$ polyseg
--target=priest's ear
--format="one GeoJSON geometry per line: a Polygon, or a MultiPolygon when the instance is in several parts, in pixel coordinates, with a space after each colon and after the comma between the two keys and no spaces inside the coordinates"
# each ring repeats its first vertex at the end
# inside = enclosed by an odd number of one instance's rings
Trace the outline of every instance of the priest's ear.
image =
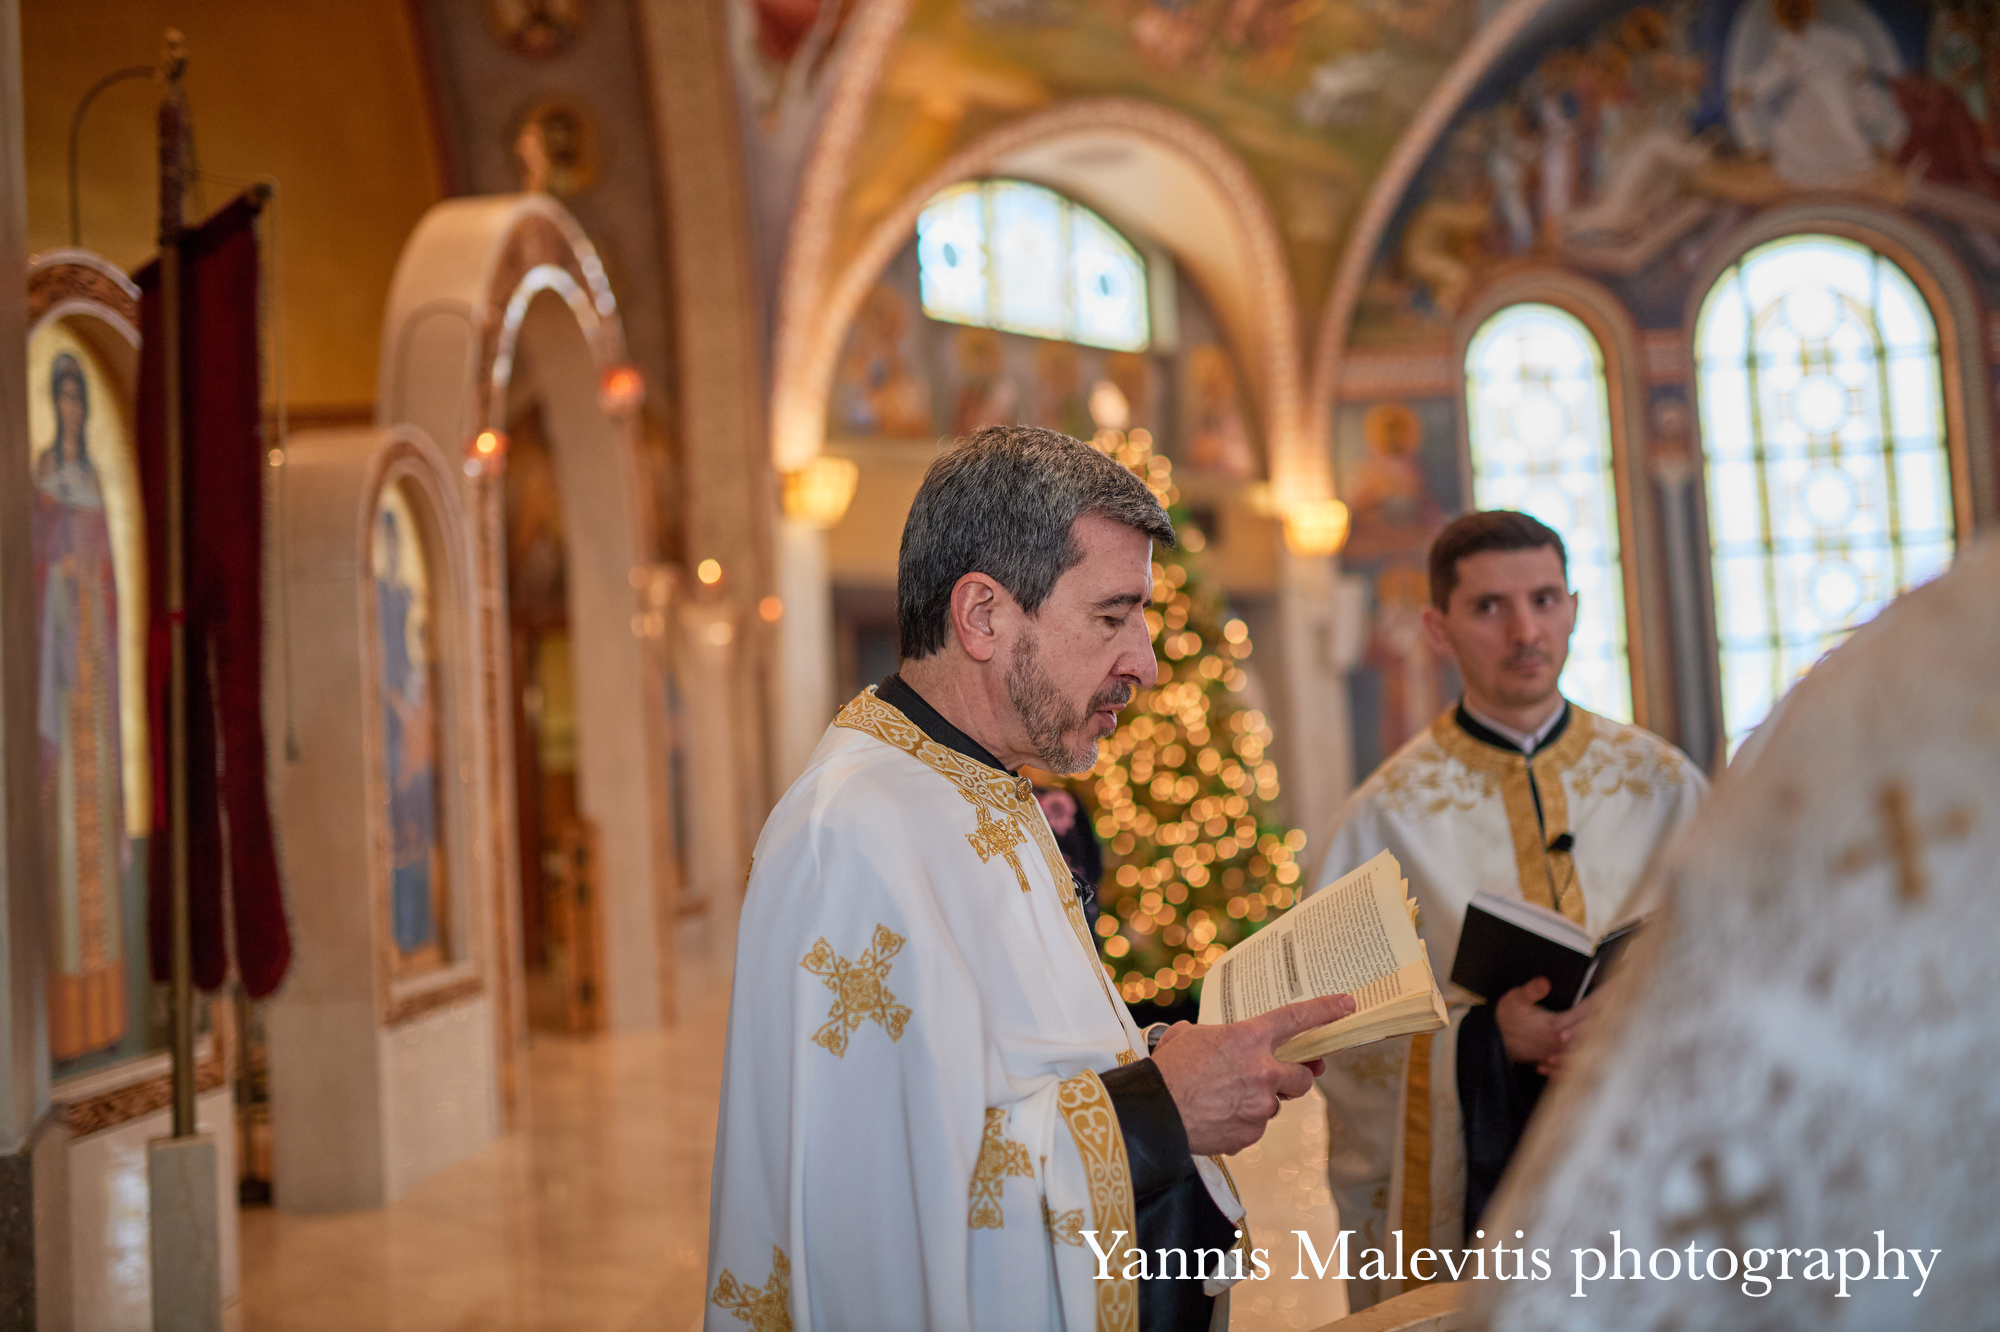
{"type": "Polygon", "coordinates": [[[962,576],[954,586],[950,600],[950,626],[953,636],[968,656],[979,662],[991,661],[998,655],[1008,610],[1017,609],[1011,595],[990,575],[975,571],[962,576]]]}

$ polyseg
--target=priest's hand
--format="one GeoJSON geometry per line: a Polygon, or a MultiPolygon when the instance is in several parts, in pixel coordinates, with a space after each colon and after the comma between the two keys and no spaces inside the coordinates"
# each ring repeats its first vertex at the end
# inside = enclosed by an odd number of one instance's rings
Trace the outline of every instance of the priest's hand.
{"type": "Polygon", "coordinates": [[[1562,1071],[1568,1052],[1580,1035],[1593,1006],[1594,995],[1565,1012],[1554,1012],[1539,1006],[1552,987],[1546,978],[1537,978],[1504,994],[1495,1006],[1494,1016],[1509,1059],[1514,1063],[1533,1064],[1544,1077],[1554,1077],[1562,1071]]]}
{"type": "Polygon", "coordinates": [[[1223,1025],[1175,1024],[1162,1034],[1152,1058],[1179,1111],[1193,1155],[1231,1154],[1258,1141],[1282,1101],[1302,1096],[1325,1067],[1320,1059],[1303,1065],[1278,1060],[1273,1052],[1293,1037],[1353,1013],[1355,1002],[1345,994],[1293,1003],[1245,1021],[1223,1025]]]}

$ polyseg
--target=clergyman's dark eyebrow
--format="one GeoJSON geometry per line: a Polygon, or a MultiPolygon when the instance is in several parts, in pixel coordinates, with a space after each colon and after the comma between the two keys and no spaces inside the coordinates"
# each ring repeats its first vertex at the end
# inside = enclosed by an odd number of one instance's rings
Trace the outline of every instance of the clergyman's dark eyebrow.
{"type": "Polygon", "coordinates": [[[1146,600],[1143,594],[1136,592],[1125,592],[1101,599],[1093,604],[1093,611],[1100,612],[1123,606],[1128,607],[1143,604],[1146,600]]]}

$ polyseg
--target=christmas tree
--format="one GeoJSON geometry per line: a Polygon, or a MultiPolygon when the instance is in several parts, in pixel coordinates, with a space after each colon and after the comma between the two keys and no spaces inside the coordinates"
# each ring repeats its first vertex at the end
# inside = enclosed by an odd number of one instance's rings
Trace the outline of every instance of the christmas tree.
{"type": "Polygon", "coordinates": [[[1139,475],[1168,510],[1182,539],[1176,549],[1155,551],[1153,602],[1145,612],[1159,663],[1158,683],[1136,695],[1120,728],[1104,740],[1096,766],[1073,783],[1107,852],[1098,926],[1101,953],[1128,1003],[1168,1006],[1191,997],[1207,967],[1274,913],[1291,905],[1300,888],[1304,833],[1276,822],[1270,806],[1279,793],[1276,767],[1266,756],[1272,735],[1263,715],[1247,705],[1244,663],[1253,651],[1246,626],[1203,581],[1200,554],[1206,541],[1181,505],[1167,458],[1153,454],[1147,431],[1098,433],[1095,444],[1139,475]]]}

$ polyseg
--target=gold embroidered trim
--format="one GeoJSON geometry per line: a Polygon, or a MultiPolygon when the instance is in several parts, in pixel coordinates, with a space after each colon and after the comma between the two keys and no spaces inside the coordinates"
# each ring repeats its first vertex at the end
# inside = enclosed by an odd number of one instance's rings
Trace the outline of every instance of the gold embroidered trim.
{"type": "MultiPolygon", "coordinates": [[[[1103,1244],[1117,1243],[1117,1232],[1124,1231],[1127,1244],[1136,1239],[1135,1207],[1130,1172],[1117,1113],[1097,1073],[1087,1070],[1058,1085],[1058,1106],[1081,1159],[1090,1193],[1091,1220],[1103,1244]]],[[[1097,1332],[1137,1332],[1137,1282],[1121,1276],[1096,1282],[1097,1332]]]]}
{"type": "Polygon", "coordinates": [[[1021,891],[1025,893],[1032,890],[1015,848],[1027,839],[1018,822],[993,818],[984,806],[975,806],[977,825],[974,832],[966,834],[966,838],[984,865],[997,855],[1005,859],[1014,872],[1021,891]]]}
{"type": "MultiPolygon", "coordinates": [[[[1404,1123],[1403,1192],[1400,1219],[1405,1242],[1414,1247],[1430,1244],[1432,1188],[1431,1172],[1432,1162],[1431,1050],[1433,1033],[1426,1032],[1412,1037],[1407,1068],[1404,1123]]],[[[1425,1283],[1412,1278],[1403,1283],[1405,1292],[1425,1283]]]]}
{"type": "Polygon", "coordinates": [[[1045,1227],[1055,1241],[1073,1247],[1082,1247],[1085,1242],[1081,1233],[1084,1222],[1084,1215],[1081,1209],[1073,1209],[1057,1214],[1050,1209],[1047,1200],[1042,1199],[1042,1210],[1045,1227]]]}
{"type": "Polygon", "coordinates": [[[789,1287],[790,1263],[783,1251],[773,1246],[772,1276],[763,1288],[751,1287],[735,1278],[727,1268],[723,1269],[711,1301],[757,1332],[791,1332],[792,1324],[789,1309],[789,1287]]]}
{"type": "Polygon", "coordinates": [[[1120,1066],[1128,1066],[1137,1062],[1140,1057],[1136,1052],[1128,1049],[1117,1052],[1116,1058],[1120,1066]]]}
{"type": "Polygon", "coordinates": [[[1034,1167],[1026,1146],[1005,1136],[1007,1111],[990,1106],[986,1111],[982,1143],[969,1188],[970,1204],[968,1222],[970,1229],[1004,1229],[1002,1203],[1005,1180],[1008,1176],[1034,1178],[1034,1167]]]}
{"type": "MultiPolygon", "coordinates": [[[[906,752],[952,782],[984,825],[995,815],[1004,817],[1034,840],[1042,852],[1064,910],[1102,990],[1123,1025],[1124,1006],[1111,989],[1080,903],[1071,889],[1072,876],[1027,780],[1000,772],[934,742],[897,709],[879,699],[871,685],[848,702],[837,715],[833,725],[861,732],[906,752]]],[[[1017,857],[1007,857],[1025,891],[1028,883],[1017,857]]]]}
{"type": "Polygon", "coordinates": [[[870,1019],[883,1027],[893,1042],[898,1041],[912,1013],[885,986],[893,957],[902,947],[905,940],[878,923],[871,946],[851,963],[837,954],[822,936],[800,963],[805,970],[821,977],[835,997],[828,1021],[811,1039],[838,1057],[844,1056],[850,1034],[870,1019]]]}
{"type": "Polygon", "coordinates": [[[1512,838],[1518,879],[1524,900],[1560,912],[1580,925],[1586,924],[1584,898],[1572,852],[1548,850],[1549,843],[1570,830],[1564,775],[1579,762],[1603,723],[1591,713],[1571,703],[1569,720],[1559,740],[1531,758],[1476,741],[1456,724],[1454,708],[1439,715],[1431,725],[1432,738],[1447,755],[1471,771],[1481,773],[1498,784],[1512,838]],[[1537,818],[1535,796],[1538,791],[1542,800],[1541,818],[1537,818]]]}

